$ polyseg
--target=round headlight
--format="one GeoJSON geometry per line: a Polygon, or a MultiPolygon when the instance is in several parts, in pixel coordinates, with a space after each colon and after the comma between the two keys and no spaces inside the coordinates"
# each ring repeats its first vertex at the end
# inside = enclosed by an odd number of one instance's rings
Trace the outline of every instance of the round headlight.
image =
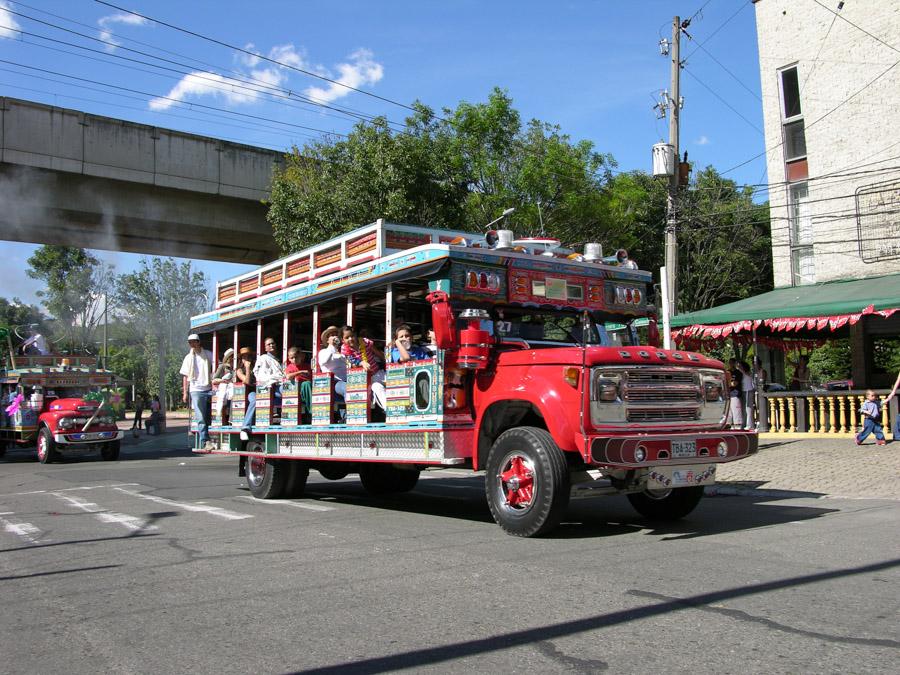
{"type": "Polygon", "coordinates": [[[642,446],[638,446],[634,452],[634,457],[636,462],[643,462],[646,457],[646,449],[642,446]]]}
{"type": "Polygon", "coordinates": [[[59,419],[58,423],[58,427],[62,429],[71,429],[74,425],[74,419],[66,417],[59,419]]]}
{"type": "Polygon", "coordinates": [[[728,453],[728,445],[723,441],[718,444],[717,452],[720,457],[725,457],[728,453]]]}

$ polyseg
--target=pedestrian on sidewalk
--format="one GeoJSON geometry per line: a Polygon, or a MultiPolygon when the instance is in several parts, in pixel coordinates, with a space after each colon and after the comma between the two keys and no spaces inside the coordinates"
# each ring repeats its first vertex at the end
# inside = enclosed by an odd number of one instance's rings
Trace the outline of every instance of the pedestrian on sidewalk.
{"type": "Polygon", "coordinates": [[[133,431],[139,431],[142,427],[142,418],[144,407],[144,397],[139,393],[135,396],[134,405],[134,416],[132,428],[133,431]]]}
{"type": "Polygon", "coordinates": [[[860,446],[870,433],[874,432],[876,440],[876,445],[885,445],[886,442],[883,433],[883,428],[881,422],[881,409],[880,404],[874,391],[870,389],[866,391],[866,399],[859,411],[864,419],[862,432],[856,436],[856,444],[860,446]]]}
{"type": "Polygon", "coordinates": [[[742,384],[743,376],[737,365],[736,359],[732,358],[728,362],[728,382],[730,402],[729,411],[731,426],[736,429],[742,429],[744,421],[742,401],[742,384]]]}
{"type": "Polygon", "coordinates": [[[757,393],[755,379],[749,363],[745,361],[741,361],[738,365],[742,375],[741,385],[742,399],[744,415],[744,429],[753,431],[756,427],[755,411],[756,407],[756,397],[757,393]]]}

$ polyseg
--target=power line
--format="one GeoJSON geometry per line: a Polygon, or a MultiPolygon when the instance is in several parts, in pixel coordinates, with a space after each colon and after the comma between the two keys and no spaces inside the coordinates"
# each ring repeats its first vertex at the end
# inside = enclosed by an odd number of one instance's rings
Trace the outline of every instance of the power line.
{"type": "Polygon", "coordinates": [[[417,112],[414,107],[352,86],[264,55],[258,54],[245,49],[191,30],[121,7],[105,0],[93,0],[98,3],[128,14],[147,20],[166,27],[204,40],[246,55],[325,81],[329,83],[412,111],[417,112]]]}
{"type": "Polygon", "coordinates": [[[877,36],[828,7],[818,0],[812,0],[818,5],[838,18],[864,33],[878,42],[896,52],[900,53],[900,49],[886,42],[877,36]]]}
{"type": "Polygon", "coordinates": [[[685,67],[684,72],[692,77],[731,110],[743,120],[761,134],[764,134],[763,130],[745,116],[728,102],[714,90],[704,82],[700,78],[685,67]]]}

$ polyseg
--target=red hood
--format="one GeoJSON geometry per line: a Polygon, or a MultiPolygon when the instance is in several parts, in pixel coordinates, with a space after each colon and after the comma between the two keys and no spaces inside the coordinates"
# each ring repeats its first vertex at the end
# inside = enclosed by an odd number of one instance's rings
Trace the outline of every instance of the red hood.
{"type": "Polygon", "coordinates": [[[51,401],[46,409],[56,412],[62,412],[73,411],[89,415],[93,414],[100,403],[92,400],[86,401],[80,398],[59,398],[51,401]]]}
{"type": "Polygon", "coordinates": [[[565,347],[541,349],[520,349],[500,352],[497,365],[506,366],[533,365],[581,365],[583,358],[585,365],[652,365],[701,367],[724,369],[724,363],[699,353],[641,346],[639,347],[588,347],[583,357],[581,348],[575,347],[565,347]]]}

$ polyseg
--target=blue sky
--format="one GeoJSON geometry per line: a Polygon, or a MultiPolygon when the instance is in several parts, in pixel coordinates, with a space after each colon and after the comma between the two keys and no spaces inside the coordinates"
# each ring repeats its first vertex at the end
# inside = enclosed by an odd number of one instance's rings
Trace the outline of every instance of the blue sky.
{"type": "MultiPolygon", "coordinates": [[[[764,150],[754,9],[750,0],[605,0],[557,2],[518,0],[434,2],[236,1],[109,0],[115,5],[352,85],[365,92],[406,104],[418,99],[436,109],[485,100],[494,85],[506,89],[523,116],[557,124],[575,140],[588,139],[617,160],[619,170],[650,169],[651,145],[667,137],[668,121],[657,119],[652,107],[669,83],[669,60],[659,55],[658,40],[670,36],[672,16],[694,17],[687,30],[694,40],[682,39],[682,57],[688,57],[682,80],[682,147],[699,166],[712,165],[723,172],[764,150]]],[[[234,72],[338,106],[401,121],[406,111],[402,107],[263,61],[91,0],[0,0],[0,59],[17,64],[0,63],[0,94],[282,150],[316,135],[284,123],[345,134],[353,122],[316,106],[284,105],[230,86],[227,76],[234,72]],[[195,66],[190,77],[119,60],[114,55],[151,60],[124,49],[145,51],[195,66]],[[190,107],[191,102],[267,118],[266,122],[215,117],[190,107]],[[25,35],[15,29],[97,49],[90,59],[46,48],[78,53],[79,49],[25,35]],[[77,84],[65,74],[148,92],[157,97],[138,96],[104,86],[77,84]],[[103,40],[98,42],[40,23],[36,19],[103,40]],[[29,71],[24,65],[55,71],[58,75],[29,71]]],[[[35,282],[25,275],[26,261],[35,246],[0,241],[0,256],[8,263],[3,295],[35,302],[35,282]]],[[[752,184],[766,181],[763,157],[727,174],[739,182],[752,184]]],[[[197,266],[215,280],[238,274],[249,267],[198,261],[197,266]]],[[[97,252],[121,273],[135,268],[139,255],[97,252]]]]}

